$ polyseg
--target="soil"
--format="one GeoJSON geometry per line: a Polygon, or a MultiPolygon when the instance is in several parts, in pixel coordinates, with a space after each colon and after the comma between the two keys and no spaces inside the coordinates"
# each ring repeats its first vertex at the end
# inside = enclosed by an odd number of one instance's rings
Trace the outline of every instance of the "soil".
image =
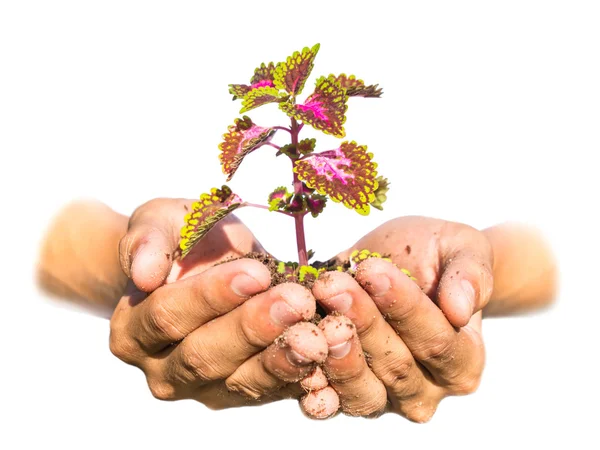
{"type": "MultiPolygon", "coordinates": [[[[288,278],[283,274],[278,272],[279,261],[272,256],[268,254],[256,252],[250,252],[243,256],[236,258],[232,258],[219,262],[218,265],[240,259],[246,258],[256,260],[262,263],[270,270],[271,276],[271,283],[270,288],[285,283],[290,282],[288,278]]],[[[319,269],[324,267],[332,270],[340,265],[345,268],[350,268],[350,261],[340,262],[335,258],[324,262],[316,261],[311,264],[315,268],[319,269]]],[[[315,316],[309,321],[316,325],[327,315],[326,311],[318,304],[315,316]]],[[[310,290],[313,287],[315,280],[306,280],[302,282],[296,282],[310,290]]],[[[355,274],[350,272],[353,277],[355,274]]]]}

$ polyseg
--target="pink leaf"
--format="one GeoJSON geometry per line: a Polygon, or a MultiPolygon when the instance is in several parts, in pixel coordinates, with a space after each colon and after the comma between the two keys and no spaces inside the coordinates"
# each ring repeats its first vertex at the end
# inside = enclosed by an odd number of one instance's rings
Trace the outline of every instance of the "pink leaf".
{"type": "Polygon", "coordinates": [[[250,153],[263,145],[270,140],[276,131],[272,128],[266,128],[255,125],[249,117],[245,116],[241,119],[236,119],[234,125],[228,127],[228,132],[223,135],[224,141],[218,146],[221,151],[219,157],[222,164],[222,170],[228,176],[227,181],[231,180],[234,174],[245,157],[250,153]]]}
{"type": "Polygon", "coordinates": [[[341,202],[349,208],[354,209],[362,215],[367,215],[370,211],[370,203],[375,200],[375,191],[378,187],[376,165],[372,160],[372,154],[367,152],[367,147],[358,145],[354,142],[343,142],[338,149],[310,155],[296,161],[294,169],[300,180],[304,181],[309,188],[313,188],[322,195],[327,195],[335,202],[341,202]]]}
{"type": "Polygon", "coordinates": [[[347,94],[333,75],[327,78],[322,77],[317,80],[315,91],[306,100],[303,104],[294,104],[291,102],[284,102],[280,103],[280,108],[290,116],[305,123],[309,123],[313,127],[326,133],[331,134],[337,137],[345,137],[345,132],[343,125],[346,119],[345,114],[347,107],[347,94]]]}

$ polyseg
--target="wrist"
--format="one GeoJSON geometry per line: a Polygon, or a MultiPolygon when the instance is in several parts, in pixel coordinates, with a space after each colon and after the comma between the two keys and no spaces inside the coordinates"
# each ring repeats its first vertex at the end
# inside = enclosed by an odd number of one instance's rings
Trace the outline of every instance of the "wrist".
{"type": "Polygon", "coordinates": [[[92,201],[77,201],[65,207],[57,216],[49,228],[44,238],[37,271],[39,285],[47,292],[70,300],[76,303],[89,307],[103,314],[110,314],[124,289],[127,279],[121,270],[118,255],[118,245],[121,238],[126,233],[128,220],[126,216],[117,213],[100,202],[92,201]]]}

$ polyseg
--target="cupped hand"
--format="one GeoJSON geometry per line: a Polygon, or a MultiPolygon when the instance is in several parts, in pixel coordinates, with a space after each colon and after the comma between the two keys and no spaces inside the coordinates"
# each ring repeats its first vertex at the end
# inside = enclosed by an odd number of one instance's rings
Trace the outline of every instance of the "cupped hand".
{"type": "Polygon", "coordinates": [[[327,352],[327,344],[323,333],[314,324],[302,322],[313,317],[316,307],[314,298],[308,290],[296,284],[283,284],[270,289],[270,273],[262,263],[249,259],[241,259],[221,264],[216,263],[262,249],[250,231],[235,217],[229,217],[218,224],[184,261],[173,261],[172,255],[177,247],[182,219],[191,202],[184,200],[158,199],[143,205],[131,216],[128,233],[120,243],[120,258],[123,270],[131,277],[127,292],[120,301],[111,320],[110,349],[119,359],[143,369],[153,396],[167,400],[193,398],[212,408],[222,408],[262,402],[299,395],[301,389],[296,382],[308,374],[316,364],[324,362],[327,352]]]}
{"type": "Polygon", "coordinates": [[[332,414],[339,403],[343,412],[351,415],[372,416],[391,410],[419,423],[429,420],[444,396],[469,394],[478,387],[484,364],[484,348],[481,333],[481,310],[488,302],[492,292],[492,275],[493,257],[489,243],[481,233],[466,225],[419,217],[408,217],[390,221],[367,235],[339,258],[347,258],[354,249],[367,249],[389,255],[396,265],[377,258],[369,259],[359,265],[354,279],[347,273],[333,272],[321,276],[313,288],[313,294],[330,315],[319,324],[329,345],[329,356],[322,368],[331,385],[325,390],[314,389],[303,401],[302,406],[309,415],[317,418],[332,414]],[[406,268],[417,278],[416,283],[397,268],[406,268]]]}

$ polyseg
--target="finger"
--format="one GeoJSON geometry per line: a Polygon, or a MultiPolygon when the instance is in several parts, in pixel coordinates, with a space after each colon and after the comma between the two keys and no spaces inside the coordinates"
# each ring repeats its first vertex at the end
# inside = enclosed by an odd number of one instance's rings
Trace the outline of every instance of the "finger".
{"type": "Polygon", "coordinates": [[[284,283],[252,298],[228,314],[215,319],[191,333],[166,356],[157,355],[155,362],[157,368],[173,385],[191,388],[214,380],[228,378],[245,361],[271,344],[288,327],[298,322],[312,318],[316,308],[315,300],[307,289],[299,285],[291,283],[284,283]]]}
{"type": "Polygon", "coordinates": [[[330,313],[340,313],[350,319],[354,325],[363,350],[369,356],[370,366],[375,375],[384,383],[390,395],[400,401],[405,398],[412,397],[422,390],[425,379],[422,367],[416,363],[409,349],[389,323],[385,320],[374,301],[362,287],[347,273],[335,272],[330,272],[321,276],[313,286],[313,293],[321,305],[330,313]]]}
{"type": "Polygon", "coordinates": [[[337,393],[340,399],[341,408],[344,413],[355,416],[371,416],[383,413],[387,403],[387,393],[384,385],[374,374],[368,366],[353,324],[349,319],[343,316],[328,316],[319,323],[319,327],[323,331],[329,347],[329,355],[323,367],[332,387],[337,393]]]}
{"type": "Polygon", "coordinates": [[[328,347],[324,335],[316,325],[306,322],[302,322],[294,325],[285,331],[283,335],[261,353],[252,357],[243,363],[226,381],[226,385],[231,391],[240,393],[254,399],[269,395],[283,386],[290,383],[297,382],[310,373],[316,364],[323,363],[327,356],[328,347]]]}
{"type": "Polygon", "coordinates": [[[376,305],[408,347],[415,359],[426,367],[438,383],[448,386],[463,382],[466,378],[479,377],[483,368],[483,347],[479,334],[464,329],[456,330],[448,321],[441,310],[427,297],[413,281],[392,264],[381,259],[371,258],[361,264],[357,271],[356,279],[371,296],[376,305]]]}
{"type": "Polygon", "coordinates": [[[172,219],[174,210],[185,212],[184,206],[190,202],[183,200],[156,199],[143,205],[134,212],[130,218],[128,232],[121,240],[119,246],[119,257],[122,269],[127,276],[131,278],[139,289],[146,292],[151,292],[163,284],[172,266],[172,256],[174,251],[178,246],[179,233],[176,225],[172,219]]]}
{"type": "Polygon", "coordinates": [[[467,227],[466,231],[454,233],[453,242],[444,244],[442,248],[442,271],[437,293],[437,303],[453,326],[461,327],[466,325],[474,313],[483,309],[490,300],[493,289],[493,280],[492,273],[493,255],[491,246],[484,235],[467,227]]]}
{"type": "Polygon", "coordinates": [[[340,404],[340,400],[338,394],[331,386],[327,386],[327,387],[309,392],[302,398],[300,403],[302,411],[309,417],[313,419],[325,419],[332,416],[339,410],[340,404]]]}
{"type": "MultiPolygon", "coordinates": [[[[269,396],[265,396],[259,399],[255,400],[243,395],[232,392],[228,389],[223,381],[218,381],[203,386],[188,396],[213,410],[219,410],[236,407],[247,406],[255,406],[269,403],[275,401],[286,399],[299,399],[303,392],[302,388],[296,383],[286,385],[269,396]]],[[[172,400],[177,398],[166,398],[166,400],[172,400]]]]}
{"type": "Polygon", "coordinates": [[[125,306],[127,312],[122,319],[126,328],[125,333],[135,339],[142,352],[148,354],[156,353],[173,343],[181,340],[190,333],[211,320],[232,310],[254,295],[264,291],[269,287],[271,279],[269,270],[260,262],[247,259],[241,259],[213,267],[202,273],[159,288],[144,301],[132,307],[125,306]]]}
{"type": "Polygon", "coordinates": [[[300,384],[303,389],[308,392],[319,390],[324,388],[328,386],[329,382],[326,376],[320,366],[316,366],[312,371],[312,372],[301,380],[300,384]]]}

